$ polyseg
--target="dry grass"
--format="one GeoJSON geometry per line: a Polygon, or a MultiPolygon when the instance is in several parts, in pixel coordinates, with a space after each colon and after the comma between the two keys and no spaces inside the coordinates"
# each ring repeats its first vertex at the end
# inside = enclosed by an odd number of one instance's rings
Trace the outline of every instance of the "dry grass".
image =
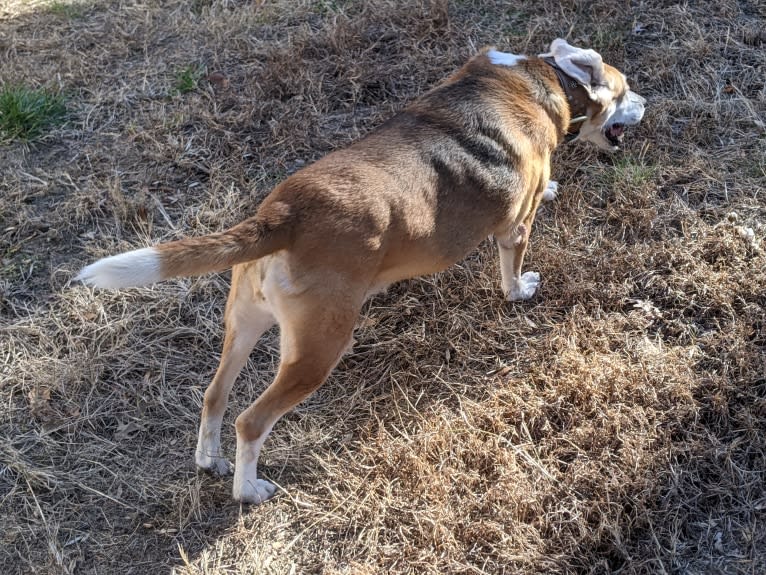
{"type": "MultiPolygon", "coordinates": [[[[752,0],[689,3],[426,1],[393,2],[192,0],[88,2],[0,0],[0,83],[66,94],[69,120],[35,142],[0,147],[0,572],[5,573],[452,573],[766,573],[766,281],[763,237],[766,230],[766,67],[763,4],[752,0]],[[553,167],[563,195],[540,212],[528,261],[545,278],[539,298],[521,305],[502,302],[493,245],[484,244],[464,262],[437,276],[403,282],[368,304],[357,332],[357,346],[318,393],[277,425],[265,449],[262,471],[284,489],[263,507],[241,508],[229,499],[230,482],[196,474],[192,456],[202,392],[217,366],[227,275],[168,282],[153,288],[94,293],[67,283],[80,265],[102,255],[163,240],[221,229],[242,218],[286,174],[361,135],[453,69],[482,44],[537,54],[554,37],[567,34],[623,69],[650,104],[644,121],[618,156],[574,146],[561,149],[553,167]],[[205,72],[185,91],[175,85],[185,69],[205,72]]],[[[272,378],[279,352],[273,334],[260,343],[238,385],[227,424],[272,378]]],[[[233,452],[233,430],[227,426],[224,449],[233,452]]]]}

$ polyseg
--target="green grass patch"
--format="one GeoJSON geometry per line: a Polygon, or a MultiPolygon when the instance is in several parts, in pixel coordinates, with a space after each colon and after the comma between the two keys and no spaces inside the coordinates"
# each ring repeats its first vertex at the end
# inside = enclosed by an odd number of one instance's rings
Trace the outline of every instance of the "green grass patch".
{"type": "Polygon", "coordinates": [[[69,19],[77,18],[83,15],[84,11],[84,7],[82,4],[69,2],[62,0],[54,0],[47,6],[47,11],[52,14],[66,18],[71,18],[69,19]]]}
{"type": "Polygon", "coordinates": [[[321,16],[325,16],[337,13],[344,9],[347,2],[340,0],[317,0],[311,3],[311,7],[312,11],[321,16]]]}
{"type": "Polygon", "coordinates": [[[610,186],[619,184],[637,187],[642,187],[653,182],[655,176],[657,172],[657,167],[650,164],[646,164],[643,160],[634,158],[629,156],[625,156],[618,159],[605,173],[605,178],[610,186]]]}
{"type": "Polygon", "coordinates": [[[65,116],[66,108],[63,96],[43,90],[20,87],[6,87],[0,89],[0,141],[7,141],[16,140],[29,141],[39,136],[47,129],[61,122],[65,116]]]}
{"type": "Polygon", "coordinates": [[[201,79],[205,72],[204,67],[196,64],[191,64],[177,71],[175,75],[173,88],[175,93],[180,94],[185,94],[193,91],[197,88],[199,80],[201,79]]]}

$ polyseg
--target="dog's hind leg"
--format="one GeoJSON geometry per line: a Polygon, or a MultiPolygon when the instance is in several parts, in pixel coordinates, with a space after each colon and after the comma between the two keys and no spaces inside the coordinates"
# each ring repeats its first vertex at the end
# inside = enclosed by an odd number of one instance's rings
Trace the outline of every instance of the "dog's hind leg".
{"type": "Polygon", "coordinates": [[[296,296],[281,296],[277,311],[281,332],[281,362],[275,380],[252,405],[240,414],[235,423],[237,435],[237,453],[233,486],[233,499],[250,503],[261,503],[275,493],[275,485],[258,477],[257,464],[261,449],[271,429],[278,419],[314,392],[325,380],[351,342],[354,325],[363,301],[364,293],[354,294],[345,293],[342,287],[336,290],[324,290],[320,296],[310,290],[296,296]]]}
{"type": "Polygon", "coordinates": [[[275,319],[258,288],[254,286],[255,272],[250,272],[251,266],[236,266],[233,271],[232,285],[226,307],[224,344],[219,366],[213,380],[205,392],[195,458],[197,467],[222,475],[231,473],[231,463],[222,456],[220,446],[221,425],[231,389],[255,344],[264,332],[274,325],[275,319]]]}

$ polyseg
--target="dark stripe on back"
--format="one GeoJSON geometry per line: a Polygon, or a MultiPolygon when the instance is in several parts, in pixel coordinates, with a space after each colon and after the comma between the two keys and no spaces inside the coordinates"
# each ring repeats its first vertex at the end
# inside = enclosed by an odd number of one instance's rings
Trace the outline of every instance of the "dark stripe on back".
{"type": "MultiPolygon", "coordinates": [[[[505,135],[500,127],[492,119],[477,113],[472,109],[466,111],[464,106],[457,114],[454,108],[450,109],[429,111],[406,111],[418,125],[431,129],[433,136],[422,150],[423,157],[441,176],[449,176],[454,182],[469,184],[473,187],[480,187],[488,192],[507,194],[518,184],[518,174],[515,166],[521,161],[519,153],[505,135]]],[[[481,112],[487,112],[485,107],[481,112]]]]}

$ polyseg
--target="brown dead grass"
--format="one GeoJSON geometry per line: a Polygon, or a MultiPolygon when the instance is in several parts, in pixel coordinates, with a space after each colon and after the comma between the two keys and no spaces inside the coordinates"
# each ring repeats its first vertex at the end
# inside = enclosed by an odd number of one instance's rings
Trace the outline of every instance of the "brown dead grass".
{"type": "MultiPolygon", "coordinates": [[[[0,83],[57,89],[68,95],[69,121],[33,144],[0,148],[0,573],[362,573],[763,573],[766,569],[766,383],[765,369],[766,71],[763,5],[751,0],[693,3],[422,1],[395,2],[191,0],[60,3],[0,1],[0,83]],[[578,145],[561,149],[553,167],[563,194],[539,215],[527,264],[545,278],[540,296],[525,305],[502,302],[493,246],[488,243],[445,273],[396,285],[367,305],[356,335],[358,343],[322,390],[277,425],[264,451],[262,472],[283,490],[264,507],[242,508],[230,501],[230,482],[196,474],[192,457],[201,398],[218,357],[227,275],[168,282],[152,288],[94,293],[68,283],[79,266],[97,257],[154,242],[221,229],[244,217],[283,175],[358,137],[451,71],[483,44],[536,54],[559,34],[601,51],[650,102],[645,120],[615,157],[578,145]],[[193,65],[214,75],[183,96],[173,89],[179,73],[193,65]]],[[[249,403],[272,377],[279,352],[273,334],[260,343],[238,385],[227,422],[249,403]]],[[[224,449],[233,453],[233,430],[226,428],[224,449]]]]}

